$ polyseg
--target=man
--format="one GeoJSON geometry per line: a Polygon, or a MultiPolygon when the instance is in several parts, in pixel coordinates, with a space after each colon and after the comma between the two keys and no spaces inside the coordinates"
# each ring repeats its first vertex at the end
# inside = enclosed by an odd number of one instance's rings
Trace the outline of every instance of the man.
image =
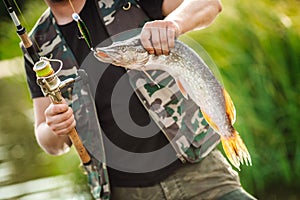
{"type": "MultiPolygon", "coordinates": [[[[44,14],[39,23],[32,33],[33,38],[41,49],[41,55],[63,60],[64,66],[61,76],[69,76],[75,74],[77,69],[81,66],[90,50],[83,39],[72,17],[74,10],[78,13],[89,29],[93,44],[99,44],[109,37],[128,29],[137,28],[142,22],[152,20],[144,25],[141,34],[141,42],[148,52],[156,55],[167,54],[174,45],[175,38],[182,34],[191,30],[204,28],[211,24],[221,9],[221,3],[217,0],[195,0],[191,1],[185,0],[160,0],[152,1],[141,0],[137,1],[87,0],[70,1],[66,0],[45,0],[51,11],[44,14]]],[[[112,188],[112,200],[124,199],[238,199],[254,199],[242,189],[236,173],[218,151],[209,152],[218,144],[219,138],[212,132],[209,139],[211,144],[199,158],[196,164],[183,164],[184,159],[170,148],[159,155],[161,159],[157,163],[154,157],[138,160],[137,156],[126,155],[113,157],[109,156],[112,150],[106,141],[105,150],[111,163],[121,161],[115,165],[109,165],[109,175],[112,188]],[[170,157],[176,158],[162,166],[156,165],[170,157]],[[122,160],[130,160],[129,165],[123,166],[122,160]]],[[[168,145],[168,141],[162,130],[155,126],[153,130],[158,129],[158,133],[154,135],[145,134],[143,139],[136,136],[142,135],[143,131],[138,132],[134,137],[119,127],[113,114],[113,110],[117,110],[118,116],[121,120],[127,120],[126,109],[128,109],[134,122],[142,127],[152,123],[148,114],[129,84],[128,77],[123,69],[112,66],[108,66],[102,73],[98,83],[94,97],[100,124],[105,136],[116,146],[127,151],[145,155],[159,150],[168,145]],[[124,75],[128,78],[122,84],[121,90],[133,94],[128,103],[124,102],[122,96],[113,97],[114,88],[124,75]],[[113,100],[117,102],[115,108],[112,104],[113,100]]],[[[48,98],[44,97],[35,82],[35,76],[29,59],[25,59],[28,81],[34,105],[35,123],[35,133],[39,144],[48,154],[59,155],[67,152],[71,144],[68,134],[76,125],[72,109],[66,104],[52,104],[48,98]]],[[[203,149],[205,145],[197,147],[203,149]]]]}

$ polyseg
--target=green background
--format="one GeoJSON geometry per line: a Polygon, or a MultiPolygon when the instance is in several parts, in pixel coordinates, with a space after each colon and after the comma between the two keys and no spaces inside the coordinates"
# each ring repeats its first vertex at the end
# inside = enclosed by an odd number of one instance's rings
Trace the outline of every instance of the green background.
{"type": "MultiPolygon", "coordinates": [[[[292,200],[300,199],[300,135],[298,130],[300,121],[300,81],[300,1],[294,0],[268,0],[260,1],[238,0],[224,0],[222,12],[211,26],[205,29],[194,31],[188,34],[202,45],[210,55],[218,67],[224,84],[234,101],[237,112],[237,120],[235,125],[245,142],[252,157],[253,167],[242,167],[240,174],[241,182],[246,189],[260,199],[274,200],[279,199],[292,200]]],[[[22,62],[16,66],[5,66],[0,63],[0,75],[6,67],[17,68],[12,75],[0,78],[0,173],[0,189],[12,185],[37,179],[65,174],[71,174],[70,178],[74,185],[72,186],[74,195],[86,192],[85,178],[78,167],[79,162],[73,150],[70,154],[58,157],[49,156],[39,148],[34,137],[33,128],[32,104],[26,84],[22,62]]],[[[0,2],[1,7],[0,26],[0,60],[13,59],[22,55],[18,45],[20,41],[16,34],[13,24],[5,15],[2,2],[0,2]]],[[[23,3],[21,21],[26,28],[30,30],[37,18],[46,7],[43,1],[30,1],[30,3],[23,3]]],[[[26,191],[21,195],[10,199],[17,199],[27,195],[26,191]]]]}

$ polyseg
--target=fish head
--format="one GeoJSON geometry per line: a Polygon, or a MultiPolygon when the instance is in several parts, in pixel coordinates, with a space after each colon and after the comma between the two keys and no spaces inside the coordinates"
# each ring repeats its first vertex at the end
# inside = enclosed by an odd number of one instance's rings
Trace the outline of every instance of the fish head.
{"type": "Polygon", "coordinates": [[[105,47],[98,47],[95,49],[94,56],[99,60],[106,63],[110,63],[115,65],[118,66],[124,67],[128,69],[136,69],[143,68],[146,63],[147,63],[149,59],[149,55],[147,51],[145,50],[141,44],[139,39],[136,39],[132,40],[127,40],[118,42],[114,42],[112,45],[105,47]]]}

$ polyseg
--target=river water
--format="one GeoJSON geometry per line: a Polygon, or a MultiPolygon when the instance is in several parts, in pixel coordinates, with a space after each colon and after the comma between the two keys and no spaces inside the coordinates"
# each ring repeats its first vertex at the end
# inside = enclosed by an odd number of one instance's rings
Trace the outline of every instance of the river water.
{"type": "Polygon", "coordinates": [[[42,151],[38,145],[34,136],[33,127],[33,117],[32,104],[26,84],[23,67],[23,62],[21,58],[10,60],[0,62],[0,200],[12,200],[22,200],[61,199],[65,200],[72,199],[82,199],[86,200],[91,199],[86,183],[86,178],[81,169],[79,160],[74,150],[67,154],[59,157],[49,155],[42,151]]]}

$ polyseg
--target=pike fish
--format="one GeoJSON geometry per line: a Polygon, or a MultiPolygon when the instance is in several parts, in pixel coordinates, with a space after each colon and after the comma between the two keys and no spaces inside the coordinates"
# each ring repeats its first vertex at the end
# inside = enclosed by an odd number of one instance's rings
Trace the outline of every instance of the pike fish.
{"type": "Polygon", "coordinates": [[[199,107],[205,119],[212,128],[220,135],[223,148],[226,155],[233,166],[240,170],[240,164],[252,165],[251,158],[249,153],[244,143],[239,134],[233,126],[236,118],[236,113],[235,108],[230,96],[198,54],[193,50],[178,40],[175,41],[175,46],[168,55],[162,55],[158,56],[150,54],[141,45],[139,37],[135,37],[127,40],[115,42],[111,45],[106,47],[100,47],[96,48],[94,55],[97,59],[105,63],[109,63],[129,69],[144,71],[147,74],[146,70],[163,70],[170,74],[175,80],[180,91],[185,98],[191,98],[199,107]]]}

